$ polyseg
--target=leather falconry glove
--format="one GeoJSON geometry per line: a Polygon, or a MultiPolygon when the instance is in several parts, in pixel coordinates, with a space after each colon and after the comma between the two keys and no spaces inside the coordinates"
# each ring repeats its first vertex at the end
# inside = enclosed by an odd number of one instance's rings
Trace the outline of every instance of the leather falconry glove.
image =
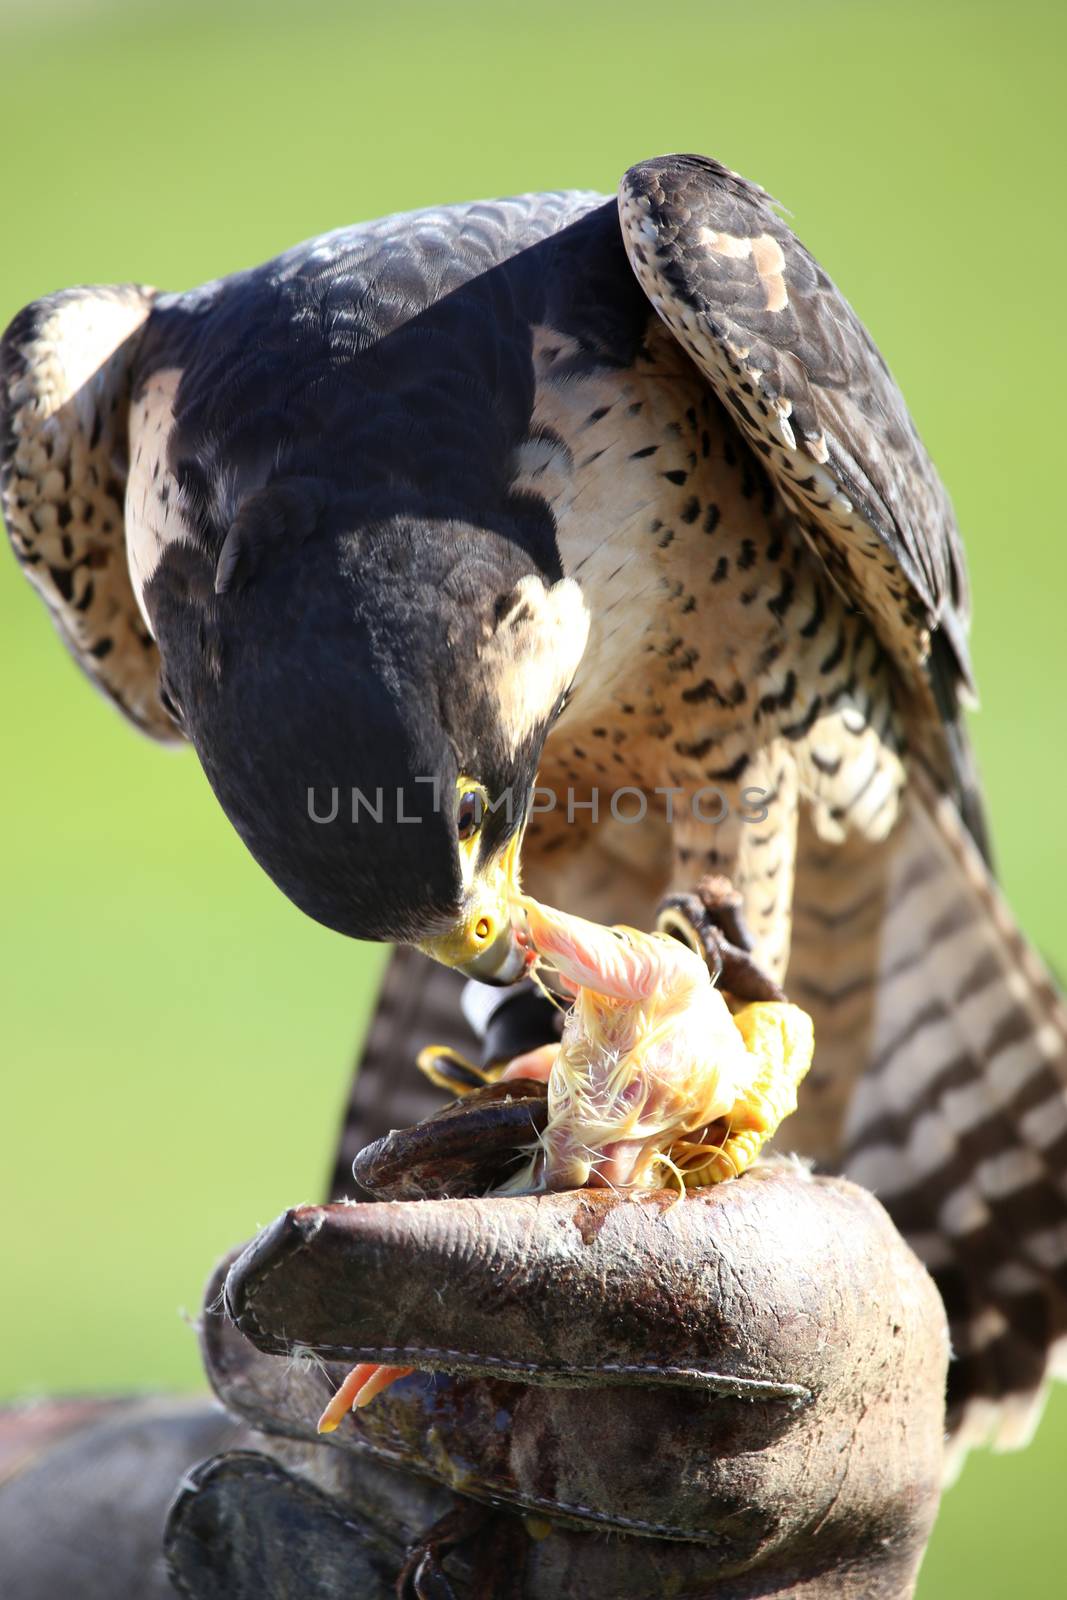
{"type": "Polygon", "coordinates": [[[223,1405],[260,1439],[256,1449],[222,1453],[194,1469],[170,1511],[166,1545],[172,1581],[194,1600],[326,1600],[399,1595],[431,1600],[691,1597],[898,1597],[910,1595],[939,1497],[947,1339],[943,1311],[932,1282],[869,1193],[785,1162],[758,1167],[738,1180],[678,1197],[657,1191],[622,1197],[603,1190],[480,1199],[544,1117],[543,1088],[515,1082],[484,1090],[363,1152],[356,1175],[379,1201],[295,1208],[260,1234],[209,1288],[203,1336],[206,1368],[223,1405]],[[416,1369],[323,1436],[315,1421],[346,1372],[359,1361],[416,1369]]]}

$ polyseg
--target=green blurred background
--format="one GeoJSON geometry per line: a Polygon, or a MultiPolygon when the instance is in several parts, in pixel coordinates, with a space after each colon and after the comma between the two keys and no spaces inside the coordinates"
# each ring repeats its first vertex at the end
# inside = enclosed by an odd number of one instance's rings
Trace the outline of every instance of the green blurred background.
{"type": "MultiPolygon", "coordinates": [[[[770,188],[875,332],[955,497],[976,587],[976,658],[985,707],[975,726],[1006,885],[1020,918],[1054,964],[1064,965],[1062,798],[1067,767],[1059,698],[1067,661],[1060,481],[1064,451],[1056,386],[1064,369],[1063,8],[1053,5],[764,3],[458,4],[203,6],[7,0],[0,16],[3,86],[1,323],[29,298],[78,281],[137,279],[176,289],[254,262],[316,231],[397,209],[536,188],[613,185],[632,160],[677,148],[712,153],[770,188]]],[[[6,556],[0,562],[4,776],[0,797],[3,868],[3,1323],[0,1392],[196,1385],[199,1365],[188,1319],[214,1257],[290,1203],[320,1195],[328,1143],[381,958],[306,921],[268,884],[224,821],[191,754],[166,753],[138,739],[83,682],[54,639],[41,606],[6,556]]],[[[1060,1493],[1067,1450],[1067,1395],[1054,1395],[1035,1445],[1020,1457],[974,1459],[947,1498],[922,1579],[925,1598],[998,1594],[1061,1595],[1060,1493]]]]}

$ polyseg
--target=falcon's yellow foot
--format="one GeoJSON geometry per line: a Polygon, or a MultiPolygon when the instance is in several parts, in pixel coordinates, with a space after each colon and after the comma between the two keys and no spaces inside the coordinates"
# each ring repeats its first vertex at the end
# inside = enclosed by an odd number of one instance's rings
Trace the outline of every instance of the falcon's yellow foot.
{"type": "Polygon", "coordinates": [[[476,1065],[457,1051],[447,1046],[429,1045],[419,1052],[415,1062],[418,1068],[434,1086],[456,1096],[463,1096],[499,1080],[502,1070],[500,1063],[485,1069],[476,1065]]]}
{"type": "Polygon", "coordinates": [[[670,1152],[670,1163],[681,1177],[685,1188],[705,1187],[741,1176],[756,1160],[769,1135],[750,1129],[739,1132],[724,1132],[720,1144],[704,1142],[695,1145],[685,1141],[670,1152]]]}
{"type": "Polygon", "coordinates": [[[660,902],[657,919],[657,930],[679,940],[705,960],[713,981],[727,993],[743,1001],[782,1001],[785,997],[779,985],[752,955],[754,942],[745,922],[742,897],[722,875],[709,875],[702,879],[692,893],[671,893],[660,902]]]}
{"type": "Polygon", "coordinates": [[[720,1146],[683,1145],[671,1153],[688,1187],[709,1185],[740,1175],[752,1165],[785,1118],[797,1108],[797,1088],[810,1067],[814,1045],[813,1028],[810,1016],[798,1007],[784,1002],[755,1002],[738,1010],[732,1017],[749,1054],[757,1064],[755,1077],[725,1123],[728,1131],[720,1146]]]}

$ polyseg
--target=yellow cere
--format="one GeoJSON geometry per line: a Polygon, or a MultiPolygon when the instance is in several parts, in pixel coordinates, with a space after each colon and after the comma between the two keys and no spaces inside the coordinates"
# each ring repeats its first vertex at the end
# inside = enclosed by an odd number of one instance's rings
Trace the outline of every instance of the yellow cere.
{"type": "Polygon", "coordinates": [[[547,1075],[549,1119],[537,1149],[507,1189],[597,1186],[620,1188],[705,1185],[742,1174],[796,1105],[797,1087],[812,1061],[812,1021],[802,1009],[784,1002],[757,1002],[732,1013],[701,957],[676,939],[626,928],[607,928],[554,910],[522,895],[515,908],[541,964],[554,970],[574,996],[559,1047],[545,1048],[510,1064],[509,1075],[547,1075]]]}
{"type": "Polygon", "coordinates": [[[522,972],[521,954],[513,946],[510,905],[518,890],[521,837],[521,828],[495,853],[489,853],[482,835],[482,824],[491,806],[490,797],[481,782],[461,774],[455,786],[454,802],[458,860],[463,888],[459,914],[453,926],[419,942],[419,949],[436,960],[478,979],[512,981],[522,972]]]}

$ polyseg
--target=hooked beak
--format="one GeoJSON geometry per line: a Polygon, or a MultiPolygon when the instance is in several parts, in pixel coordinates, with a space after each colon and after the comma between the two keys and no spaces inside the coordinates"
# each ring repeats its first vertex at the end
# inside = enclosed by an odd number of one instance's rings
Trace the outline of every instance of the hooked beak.
{"type": "Polygon", "coordinates": [[[459,920],[449,932],[419,942],[417,948],[439,962],[483,983],[502,986],[516,982],[533,962],[533,951],[514,925],[513,902],[518,896],[518,867],[521,839],[521,831],[509,843],[484,876],[473,883],[459,920]]]}
{"type": "Polygon", "coordinates": [[[526,946],[520,943],[513,928],[508,922],[488,947],[457,965],[457,969],[465,975],[481,982],[502,986],[513,983],[523,976],[529,963],[530,952],[526,946]]]}

